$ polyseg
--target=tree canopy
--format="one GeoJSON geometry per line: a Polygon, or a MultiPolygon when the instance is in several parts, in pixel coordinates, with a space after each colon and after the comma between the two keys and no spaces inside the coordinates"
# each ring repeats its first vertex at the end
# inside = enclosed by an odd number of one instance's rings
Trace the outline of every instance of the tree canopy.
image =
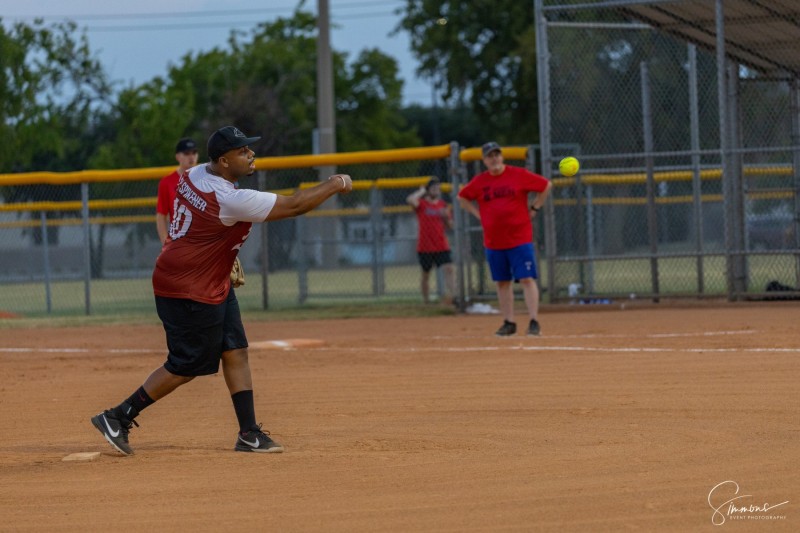
{"type": "MultiPolygon", "coordinates": [[[[106,167],[117,160],[118,166],[152,165],[167,162],[176,139],[185,135],[195,137],[201,144],[214,129],[227,124],[235,124],[248,134],[263,137],[253,148],[259,156],[311,153],[312,135],[316,122],[316,18],[311,14],[298,11],[291,17],[260,24],[247,35],[232,32],[227,47],[186,54],[177,65],[173,65],[166,76],[122,91],[114,111],[114,128],[120,132],[112,146],[106,146],[93,163],[106,167]],[[127,146],[138,147],[121,160],[117,154],[127,146]]],[[[401,114],[402,81],[397,78],[398,70],[395,60],[377,50],[366,49],[350,64],[347,55],[338,51],[333,53],[335,97],[337,117],[337,145],[340,151],[392,148],[418,145],[420,140],[401,114]]]]}
{"type": "MultiPolygon", "coordinates": [[[[313,14],[297,11],[290,17],[262,23],[248,33],[232,32],[226,46],[187,54],[163,76],[116,90],[90,49],[85,35],[71,22],[46,25],[40,20],[33,24],[17,23],[6,29],[0,25],[0,106],[0,126],[5,141],[0,148],[0,172],[155,166],[172,164],[174,143],[182,136],[192,136],[202,145],[213,129],[233,123],[249,134],[263,137],[254,148],[259,156],[311,153],[316,116],[316,20],[313,14]]],[[[415,128],[407,123],[401,111],[402,84],[395,59],[375,49],[366,48],[351,61],[344,52],[333,52],[338,150],[345,151],[407,147],[421,144],[415,128]]]]}
{"type": "Polygon", "coordinates": [[[47,25],[40,19],[31,24],[17,23],[7,26],[0,24],[0,133],[0,172],[14,172],[28,170],[68,170],[85,163],[87,154],[97,144],[97,117],[107,111],[112,99],[111,86],[103,68],[90,49],[85,35],[78,32],[74,23],[66,22],[47,25]]]}
{"type": "Polygon", "coordinates": [[[418,73],[432,81],[442,92],[445,100],[456,108],[468,102],[482,124],[486,138],[493,138],[506,143],[529,143],[538,138],[538,115],[537,110],[535,44],[532,3],[509,0],[477,0],[467,3],[456,0],[407,0],[396,31],[409,31],[412,50],[419,61],[418,73]]]}

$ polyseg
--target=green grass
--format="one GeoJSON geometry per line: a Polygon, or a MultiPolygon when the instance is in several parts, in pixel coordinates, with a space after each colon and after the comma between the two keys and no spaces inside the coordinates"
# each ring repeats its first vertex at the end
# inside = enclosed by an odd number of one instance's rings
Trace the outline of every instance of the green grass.
{"type": "MultiPolygon", "coordinates": [[[[246,319],[301,319],[373,316],[426,316],[452,312],[437,306],[423,306],[419,292],[419,267],[415,265],[386,268],[384,293],[377,297],[373,295],[371,270],[363,268],[331,270],[313,270],[309,272],[308,283],[309,297],[301,304],[299,294],[297,272],[283,272],[270,275],[268,279],[269,294],[268,309],[263,309],[262,278],[254,272],[246,272],[246,285],[236,290],[240,306],[246,319]]],[[[44,284],[27,283],[2,286],[3,302],[0,311],[10,312],[22,318],[0,320],[0,327],[19,325],[30,320],[28,325],[35,326],[37,321],[61,325],[76,324],[137,323],[158,322],[150,278],[137,279],[93,280],[91,284],[91,316],[85,314],[85,289],[83,281],[66,281],[53,283],[51,287],[52,314],[47,314],[44,284]]]]}
{"type": "MultiPolygon", "coordinates": [[[[595,261],[594,266],[594,292],[598,295],[605,295],[639,293],[649,293],[652,289],[651,265],[649,259],[595,261]]],[[[795,257],[788,255],[754,255],[747,258],[748,291],[754,293],[763,292],[765,286],[770,280],[778,279],[789,285],[796,285],[795,276],[795,257]]],[[[687,294],[698,293],[698,272],[696,258],[664,258],[658,260],[658,277],[660,293],[665,296],[672,294],[687,294]]],[[[703,258],[703,294],[725,296],[727,288],[726,258],[720,256],[703,258]]],[[[581,282],[579,264],[575,263],[559,263],[556,285],[560,290],[559,295],[564,297],[568,284],[581,282]]],[[[588,267],[584,265],[583,285],[588,285],[588,267]]]]}
{"type": "MultiPolygon", "coordinates": [[[[307,300],[300,302],[297,273],[288,271],[270,274],[268,311],[263,310],[262,277],[253,271],[246,272],[246,285],[236,291],[240,305],[247,318],[263,315],[271,318],[278,314],[296,319],[359,316],[418,316],[432,311],[421,304],[419,289],[419,267],[413,264],[385,268],[383,294],[374,296],[371,270],[365,267],[330,270],[317,269],[309,271],[307,300]]],[[[45,291],[43,283],[8,284],[1,286],[0,310],[31,319],[62,320],[76,320],[82,323],[97,323],[143,321],[156,321],[151,282],[149,277],[138,279],[93,280],[91,284],[91,316],[87,317],[85,311],[85,290],[83,281],[63,281],[53,283],[51,289],[52,313],[47,313],[45,291]]],[[[648,294],[651,290],[650,261],[646,259],[615,259],[594,262],[594,295],[609,295],[648,294]]],[[[754,255],[748,258],[748,284],[751,292],[761,292],[769,281],[775,279],[789,285],[797,285],[795,277],[795,259],[792,255],[754,255]]],[[[658,261],[660,291],[663,296],[692,294],[697,292],[697,271],[695,258],[665,258],[658,261]]],[[[708,257],[703,259],[704,277],[704,294],[722,296],[727,292],[725,257],[708,257]]],[[[585,264],[583,279],[577,262],[558,262],[556,284],[559,297],[564,298],[569,283],[582,283],[588,287],[588,268],[585,264]]],[[[483,270],[485,298],[494,299],[494,285],[489,276],[488,269],[472,264],[470,270],[471,294],[477,289],[479,272],[483,270]]],[[[543,284],[547,285],[547,262],[540,262],[543,284]]],[[[0,321],[0,327],[6,322],[20,324],[19,319],[0,321]]],[[[543,302],[553,301],[549,294],[543,293],[543,302]]]]}
{"type": "MultiPolygon", "coordinates": [[[[384,298],[376,301],[371,300],[344,304],[336,302],[324,304],[314,304],[276,309],[243,311],[243,318],[247,321],[315,320],[383,317],[386,318],[455,315],[455,309],[437,305],[425,305],[420,302],[409,302],[384,298]]],[[[103,314],[60,316],[26,316],[18,318],[0,319],[0,329],[22,328],[92,326],[115,325],[160,324],[154,305],[151,309],[141,311],[103,314]]]]}

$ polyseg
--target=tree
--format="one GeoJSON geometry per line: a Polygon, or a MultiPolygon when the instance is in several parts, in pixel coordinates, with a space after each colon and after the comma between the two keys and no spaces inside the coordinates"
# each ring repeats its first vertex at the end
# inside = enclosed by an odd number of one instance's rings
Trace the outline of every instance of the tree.
{"type": "MultiPolygon", "coordinates": [[[[202,143],[212,131],[224,125],[235,124],[247,133],[262,138],[252,147],[258,156],[307,154],[312,152],[312,134],[316,124],[316,17],[298,10],[290,17],[262,23],[250,32],[231,32],[227,46],[204,52],[187,54],[163,77],[123,91],[113,111],[112,127],[117,132],[114,140],[101,148],[91,163],[104,168],[159,165],[171,162],[171,148],[178,137],[188,135],[202,143]]],[[[407,124],[401,112],[402,81],[397,78],[398,68],[394,59],[374,49],[362,51],[350,65],[346,54],[334,52],[334,78],[337,113],[337,146],[340,151],[365,150],[414,146],[420,143],[414,129],[407,124]]],[[[298,172],[270,174],[270,187],[295,187],[304,176],[298,172]]],[[[276,266],[281,258],[273,258],[269,263],[276,266]]],[[[281,244],[273,242],[270,249],[277,249],[281,244]]],[[[253,186],[245,179],[242,186],[253,186]]]]}
{"type": "Polygon", "coordinates": [[[420,64],[416,72],[432,81],[443,93],[443,97],[447,103],[469,101],[473,110],[484,125],[484,138],[493,138],[508,144],[528,144],[538,139],[538,120],[536,90],[536,69],[532,3],[509,0],[478,0],[467,3],[456,0],[407,0],[397,31],[406,30],[411,34],[411,47],[420,64]]]}
{"type": "Polygon", "coordinates": [[[340,70],[335,89],[337,102],[337,146],[341,146],[343,151],[371,150],[418,146],[421,140],[408,124],[401,110],[402,102],[402,81],[397,78],[398,68],[394,59],[373,48],[363,50],[352,64],[340,70]]]}
{"type": "MultiPolygon", "coordinates": [[[[19,22],[8,27],[0,24],[0,136],[0,172],[21,172],[39,170],[63,171],[84,169],[91,153],[107,132],[97,127],[110,102],[112,91],[104,69],[90,51],[85,33],[79,33],[73,22],[46,24],[40,19],[30,24],[19,22]]],[[[79,198],[79,186],[24,185],[1,188],[0,195],[10,203],[58,198],[64,200],[79,198]]],[[[30,232],[36,244],[42,241],[41,230],[37,227],[30,232]]],[[[48,232],[48,242],[57,243],[58,226],[48,232]]],[[[64,214],[48,213],[48,216],[77,216],[72,212],[64,214]]]]}
{"type": "Polygon", "coordinates": [[[479,146],[486,141],[486,134],[481,123],[471,109],[467,106],[453,107],[425,107],[415,104],[402,109],[406,122],[415,127],[423,145],[430,146],[444,144],[454,141],[458,142],[460,146],[471,147],[479,146]]]}
{"type": "Polygon", "coordinates": [[[33,170],[77,170],[85,161],[87,132],[91,132],[99,114],[108,106],[111,95],[111,87],[102,66],[90,51],[85,33],[78,33],[73,22],[62,22],[46,25],[41,19],[29,24],[18,22],[8,27],[0,25],[0,99],[0,135],[4,141],[0,145],[0,172],[19,172],[33,170]]]}
{"type": "MultiPolygon", "coordinates": [[[[262,23],[249,33],[231,32],[227,47],[185,55],[178,65],[171,66],[166,76],[123,91],[114,110],[116,139],[93,160],[94,165],[132,166],[169,163],[169,150],[179,136],[189,135],[201,140],[221,125],[234,124],[249,134],[262,136],[253,148],[259,156],[311,153],[312,133],[316,123],[316,20],[313,14],[298,11],[290,17],[262,23]],[[122,148],[129,152],[120,158],[122,148]],[[153,153],[162,158],[155,162],[153,153]]],[[[406,124],[401,112],[401,82],[397,77],[398,68],[395,60],[376,50],[365,50],[348,66],[346,54],[334,52],[334,78],[336,97],[338,132],[337,146],[342,151],[401,147],[420,144],[413,129],[406,124]]]]}

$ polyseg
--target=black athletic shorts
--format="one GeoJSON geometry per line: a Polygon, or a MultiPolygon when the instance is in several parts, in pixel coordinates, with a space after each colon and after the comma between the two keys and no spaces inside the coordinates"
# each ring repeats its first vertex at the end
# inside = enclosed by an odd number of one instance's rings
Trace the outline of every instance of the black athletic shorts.
{"type": "Polygon", "coordinates": [[[434,264],[438,267],[452,262],[451,253],[448,249],[447,251],[433,252],[418,252],[418,259],[423,271],[427,272],[431,270],[434,264]]]}
{"type": "Polygon", "coordinates": [[[241,318],[239,305],[232,287],[227,298],[222,304],[207,304],[187,299],[181,299],[156,296],[156,308],[166,333],[168,356],[164,367],[168,372],[181,376],[198,376],[218,373],[222,353],[233,349],[246,348],[248,344],[241,318]]]}

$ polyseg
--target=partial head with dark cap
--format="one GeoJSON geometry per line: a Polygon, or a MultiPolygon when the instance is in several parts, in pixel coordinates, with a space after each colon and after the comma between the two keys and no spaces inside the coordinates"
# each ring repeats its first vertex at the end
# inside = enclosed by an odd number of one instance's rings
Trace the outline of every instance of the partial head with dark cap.
{"type": "Polygon", "coordinates": [[[234,126],[226,126],[214,132],[209,138],[207,145],[208,155],[213,162],[229,151],[247,146],[259,140],[262,137],[248,137],[240,130],[234,126]]]}
{"type": "Polygon", "coordinates": [[[496,151],[502,153],[502,148],[497,142],[491,141],[486,143],[482,147],[482,152],[483,158],[490,154],[496,151]]]}
{"type": "Polygon", "coordinates": [[[440,181],[437,177],[432,177],[425,186],[427,196],[434,199],[438,198],[441,194],[440,181]]]}
{"type": "Polygon", "coordinates": [[[178,173],[181,174],[193,166],[197,165],[198,155],[197,144],[190,138],[183,138],[178,141],[175,150],[175,157],[179,165],[178,173]]]}
{"type": "Polygon", "coordinates": [[[497,175],[502,174],[505,169],[501,146],[497,142],[491,141],[484,144],[482,148],[483,161],[491,175],[497,175]]]}
{"type": "Polygon", "coordinates": [[[250,175],[255,171],[255,154],[248,146],[257,141],[262,137],[249,137],[235,126],[226,126],[217,130],[209,137],[207,145],[208,156],[211,160],[208,170],[231,181],[235,181],[242,177],[250,175]]]}
{"type": "Polygon", "coordinates": [[[183,138],[178,141],[175,149],[175,153],[188,153],[192,152],[197,153],[198,150],[196,142],[190,138],[183,138]]]}

